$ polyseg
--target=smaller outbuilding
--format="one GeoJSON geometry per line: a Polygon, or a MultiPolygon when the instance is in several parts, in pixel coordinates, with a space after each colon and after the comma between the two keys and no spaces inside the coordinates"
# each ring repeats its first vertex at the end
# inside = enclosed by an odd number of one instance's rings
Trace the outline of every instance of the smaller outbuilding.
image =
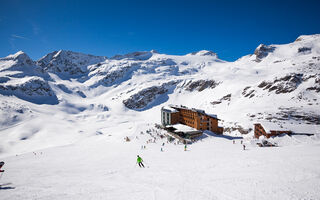
{"type": "Polygon", "coordinates": [[[292,131],[291,130],[287,130],[281,127],[274,123],[266,122],[262,124],[260,123],[258,123],[254,124],[254,136],[255,138],[259,138],[260,136],[264,136],[267,138],[269,138],[273,136],[277,136],[283,134],[287,134],[291,135],[292,133],[292,131]]]}

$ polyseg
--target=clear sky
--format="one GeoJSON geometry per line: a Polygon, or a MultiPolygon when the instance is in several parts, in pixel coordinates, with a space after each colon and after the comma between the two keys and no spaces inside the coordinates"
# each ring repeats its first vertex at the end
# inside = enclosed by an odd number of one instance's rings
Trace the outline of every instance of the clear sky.
{"type": "Polygon", "coordinates": [[[155,49],[161,53],[181,55],[204,49],[216,52],[221,59],[232,61],[242,56],[252,53],[260,43],[269,44],[279,44],[293,42],[299,35],[320,33],[320,0],[293,0],[283,1],[269,0],[240,1],[222,0],[218,1],[190,0],[171,1],[163,0],[154,1],[124,0],[103,1],[43,0],[0,0],[0,58],[20,50],[24,51],[33,59],[38,59],[51,51],[63,49],[96,55],[110,56],[132,52],[155,49]]]}

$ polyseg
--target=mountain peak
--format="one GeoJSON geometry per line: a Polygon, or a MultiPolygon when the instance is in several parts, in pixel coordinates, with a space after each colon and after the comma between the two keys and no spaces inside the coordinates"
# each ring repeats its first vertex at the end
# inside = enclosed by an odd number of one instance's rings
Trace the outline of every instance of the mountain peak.
{"type": "Polygon", "coordinates": [[[298,37],[295,41],[296,42],[301,41],[312,40],[316,39],[320,39],[320,34],[315,34],[311,35],[302,35],[298,37]]]}
{"type": "Polygon", "coordinates": [[[24,52],[23,51],[19,51],[14,54],[9,55],[6,57],[5,58],[5,59],[9,60],[18,61],[16,62],[26,64],[30,65],[34,64],[34,63],[30,57],[24,52]]]}

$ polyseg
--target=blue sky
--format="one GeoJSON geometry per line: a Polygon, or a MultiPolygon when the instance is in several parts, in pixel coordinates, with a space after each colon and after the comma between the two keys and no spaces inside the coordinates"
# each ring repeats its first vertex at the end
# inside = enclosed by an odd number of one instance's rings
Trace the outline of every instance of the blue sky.
{"type": "Polygon", "coordinates": [[[221,1],[186,0],[176,1],[115,1],[74,1],[68,0],[60,1],[38,0],[0,0],[0,58],[22,49],[33,59],[38,59],[51,51],[63,49],[91,54],[109,56],[137,51],[150,50],[155,49],[161,53],[181,55],[204,49],[215,51],[221,59],[232,61],[242,56],[252,53],[260,43],[269,44],[279,44],[293,42],[299,35],[320,33],[320,1],[307,0],[301,1],[294,0],[288,1],[273,0],[267,1],[233,1],[229,0],[221,1]]]}

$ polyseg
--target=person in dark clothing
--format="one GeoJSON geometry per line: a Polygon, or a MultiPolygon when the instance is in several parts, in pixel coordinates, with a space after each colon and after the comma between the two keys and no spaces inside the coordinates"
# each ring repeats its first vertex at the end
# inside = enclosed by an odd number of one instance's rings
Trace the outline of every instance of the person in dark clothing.
{"type": "Polygon", "coordinates": [[[4,172],[6,170],[1,170],[2,166],[5,164],[2,160],[0,163],[0,172],[4,172]]]}
{"type": "Polygon", "coordinates": [[[140,168],[143,167],[145,167],[142,162],[143,162],[143,160],[138,154],[137,157],[137,162],[140,168]]]}

